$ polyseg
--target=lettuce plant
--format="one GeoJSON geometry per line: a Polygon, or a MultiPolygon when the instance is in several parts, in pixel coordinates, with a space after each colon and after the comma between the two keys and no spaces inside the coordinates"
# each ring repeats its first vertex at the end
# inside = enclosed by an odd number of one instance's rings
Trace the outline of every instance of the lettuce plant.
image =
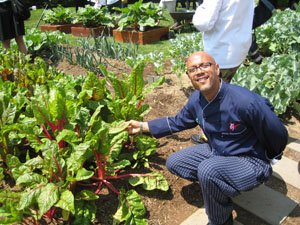
{"type": "MultiPolygon", "coordinates": [[[[29,54],[40,55],[47,53],[50,53],[49,55],[51,56],[51,52],[53,52],[53,48],[58,45],[64,45],[68,43],[65,33],[58,31],[46,32],[42,32],[42,31],[38,29],[33,28],[31,29],[27,29],[26,32],[25,38],[25,43],[28,49],[29,54]]],[[[17,47],[15,43],[14,47],[17,51],[17,47]]]]}
{"type": "Polygon", "coordinates": [[[44,15],[42,19],[46,23],[55,25],[70,24],[72,23],[74,16],[74,12],[67,8],[64,7],[60,5],[58,7],[51,9],[46,10],[44,15]]]}
{"type": "Polygon", "coordinates": [[[152,27],[157,26],[159,21],[162,20],[166,20],[166,19],[163,15],[162,11],[163,11],[161,7],[158,6],[158,5],[151,2],[145,3],[143,5],[143,0],[139,0],[133,4],[129,4],[127,8],[115,8],[115,10],[119,11],[122,13],[119,19],[118,24],[118,29],[123,30],[126,28],[132,28],[136,31],[138,31],[140,27],[144,27],[148,26],[152,27]]]}
{"type": "Polygon", "coordinates": [[[112,15],[109,12],[107,8],[108,7],[95,8],[91,6],[87,6],[83,8],[79,8],[77,15],[76,13],[76,18],[75,22],[78,23],[82,23],[84,27],[97,27],[103,25],[110,27],[114,27],[114,19],[112,15]]]}

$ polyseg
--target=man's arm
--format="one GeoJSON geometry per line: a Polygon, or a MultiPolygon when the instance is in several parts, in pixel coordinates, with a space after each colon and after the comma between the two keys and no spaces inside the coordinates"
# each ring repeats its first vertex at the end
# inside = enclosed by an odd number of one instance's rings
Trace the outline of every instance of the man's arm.
{"type": "Polygon", "coordinates": [[[251,103],[246,114],[248,121],[256,134],[259,140],[266,149],[268,149],[268,158],[274,158],[281,155],[281,153],[284,149],[287,143],[288,139],[288,134],[287,130],[283,124],[277,116],[273,111],[270,104],[262,101],[256,101],[251,103]],[[272,155],[269,154],[272,152],[272,155]]]}
{"type": "Polygon", "coordinates": [[[191,112],[186,105],[175,117],[166,117],[153,120],[149,121],[148,124],[150,133],[155,137],[158,138],[162,137],[188,129],[196,127],[198,125],[196,122],[195,118],[191,112]]]}
{"type": "Polygon", "coordinates": [[[212,29],[219,16],[219,13],[223,0],[213,0],[215,1],[208,0],[204,0],[202,4],[198,7],[197,8],[193,17],[192,23],[193,23],[197,30],[202,31],[200,32],[208,31],[212,29]]]}
{"type": "Polygon", "coordinates": [[[166,136],[183,130],[196,127],[198,125],[195,118],[195,111],[194,107],[196,95],[194,97],[190,98],[188,103],[180,110],[176,116],[172,117],[164,117],[152,120],[148,122],[130,121],[129,126],[129,134],[145,133],[149,133],[155,137],[158,138],[166,136]]]}

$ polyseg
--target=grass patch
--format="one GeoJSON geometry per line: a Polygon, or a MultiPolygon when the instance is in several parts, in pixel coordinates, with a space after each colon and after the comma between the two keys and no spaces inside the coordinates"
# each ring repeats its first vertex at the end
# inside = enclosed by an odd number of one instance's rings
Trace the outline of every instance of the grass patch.
{"type": "Polygon", "coordinates": [[[28,29],[32,28],[36,28],[38,24],[38,22],[39,24],[40,25],[45,23],[41,20],[40,20],[43,12],[45,10],[43,9],[37,9],[35,10],[31,10],[31,17],[27,20],[25,22],[25,28],[29,28],[28,29]],[[40,21],[40,24],[39,22],[40,21]]]}

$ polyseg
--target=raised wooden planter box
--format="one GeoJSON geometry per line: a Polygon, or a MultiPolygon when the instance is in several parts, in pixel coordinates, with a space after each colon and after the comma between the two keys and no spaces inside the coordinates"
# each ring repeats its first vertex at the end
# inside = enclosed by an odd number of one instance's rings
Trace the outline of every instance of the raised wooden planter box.
{"type": "Polygon", "coordinates": [[[155,27],[142,32],[141,31],[125,30],[121,31],[117,29],[113,29],[113,36],[116,41],[121,42],[125,42],[141,44],[148,44],[159,41],[164,37],[167,37],[169,31],[169,27],[155,27]]]}
{"type": "Polygon", "coordinates": [[[97,37],[103,35],[108,35],[111,29],[105,26],[101,26],[92,28],[90,28],[79,26],[76,27],[72,27],[71,30],[72,35],[80,37],[97,37]]]}
{"type": "Polygon", "coordinates": [[[80,24],[71,24],[57,25],[47,24],[43,24],[45,25],[40,25],[41,32],[42,31],[60,31],[64,33],[71,33],[71,27],[78,26],[80,26],[80,24]]]}

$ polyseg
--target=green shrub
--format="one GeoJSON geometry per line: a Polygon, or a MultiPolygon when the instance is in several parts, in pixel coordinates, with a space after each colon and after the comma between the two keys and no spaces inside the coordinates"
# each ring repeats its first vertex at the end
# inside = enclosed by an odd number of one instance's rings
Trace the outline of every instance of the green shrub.
{"type": "Polygon", "coordinates": [[[295,50],[299,51],[300,47],[300,13],[297,11],[287,9],[283,11],[277,10],[275,15],[266,23],[262,26],[256,29],[257,42],[260,47],[265,55],[269,55],[274,53],[281,54],[285,54],[295,50]]]}
{"type": "Polygon", "coordinates": [[[287,107],[291,107],[300,110],[298,101],[300,100],[300,79],[299,75],[300,67],[299,63],[300,57],[300,52],[296,53],[279,55],[273,55],[272,57],[264,59],[261,65],[259,65],[252,63],[248,66],[244,66],[240,67],[233,79],[233,82],[245,87],[269,99],[269,100],[273,105],[277,114],[281,114],[286,113],[287,107]]]}
{"type": "Polygon", "coordinates": [[[44,15],[43,17],[43,21],[46,23],[55,25],[64,24],[71,24],[73,20],[74,16],[73,10],[72,12],[71,9],[67,8],[64,8],[64,7],[60,5],[56,8],[46,10],[44,15]]]}
{"type": "Polygon", "coordinates": [[[134,3],[130,5],[129,4],[127,8],[115,8],[115,10],[119,11],[122,13],[120,18],[118,22],[119,29],[122,30],[126,28],[132,28],[137,31],[142,27],[146,27],[148,26],[152,27],[157,25],[160,20],[166,20],[165,16],[163,15],[163,11],[161,7],[160,7],[156,4],[150,2],[143,4],[143,0],[139,0],[139,1],[134,3]]]}
{"type": "Polygon", "coordinates": [[[112,15],[109,12],[107,8],[108,7],[95,8],[91,6],[87,6],[84,8],[79,8],[78,12],[76,15],[76,20],[74,20],[78,23],[83,23],[83,26],[88,27],[96,27],[101,25],[105,25],[110,27],[114,27],[114,19],[112,15]]]}

